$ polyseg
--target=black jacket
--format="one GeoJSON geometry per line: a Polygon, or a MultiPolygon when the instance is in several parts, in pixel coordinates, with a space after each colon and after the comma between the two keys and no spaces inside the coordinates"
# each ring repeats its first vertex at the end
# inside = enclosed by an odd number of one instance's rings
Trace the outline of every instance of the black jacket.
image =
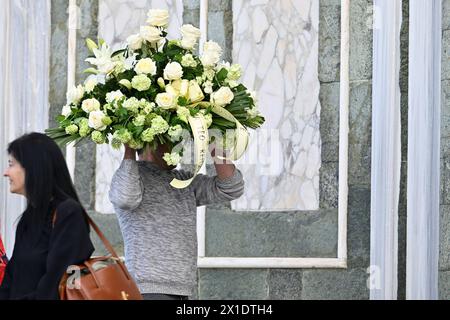
{"type": "Polygon", "coordinates": [[[58,289],[59,283],[68,266],[81,263],[89,258],[94,250],[89,234],[89,227],[83,214],[83,210],[80,204],[74,200],[68,199],[53,205],[56,209],[56,219],[54,227],[50,219],[44,228],[37,245],[31,245],[25,237],[16,237],[13,254],[6,268],[4,280],[0,288],[0,299],[35,299],[54,300],[59,299],[58,289]]]}

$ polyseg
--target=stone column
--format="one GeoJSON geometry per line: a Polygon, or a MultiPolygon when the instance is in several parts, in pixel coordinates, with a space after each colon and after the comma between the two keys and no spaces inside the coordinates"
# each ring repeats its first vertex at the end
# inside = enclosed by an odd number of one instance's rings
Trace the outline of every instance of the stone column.
{"type": "Polygon", "coordinates": [[[52,0],[51,3],[51,34],[50,47],[51,49],[50,64],[49,100],[50,105],[49,116],[49,127],[53,127],[57,126],[56,117],[61,114],[61,109],[66,103],[67,81],[68,31],[68,1],[52,0]]]}
{"type": "Polygon", "coordinates": [[[450,300],[450,206],[450,0],[443,0],[442,41],[442,91],[441,114],[441,171],[440,176],[441,180],[440,207],[440,242],[439,271],[439,299],[446,300],[450,300]]]}
{"type": "MultiPolygon", "coordinates": [[[[80,200],[86,209],[94,210],[95,206],[95,180],[96,172],[95,168],[96,160],[96,144],[90,140],[76,148],[76,164],[75,168],[74,181],[80,200]]],[[[77,46],[76,79],[76,83],[83,83],[86,77],[83,71],[90,66],[85,60],[90,54],[85,44],[86,38],[96,39],[98,32],[98,0],[78,0],[77,3],[79,7],[79,17],[77,35],[77,46]]]]}

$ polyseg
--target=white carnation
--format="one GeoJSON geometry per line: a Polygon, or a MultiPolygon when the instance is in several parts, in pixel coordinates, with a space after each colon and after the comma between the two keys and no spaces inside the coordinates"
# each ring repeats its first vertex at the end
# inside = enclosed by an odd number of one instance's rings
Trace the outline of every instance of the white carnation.
{"type": "Polygon", "coordinates": [[[211,81],[214,79],[216,73],[215,72],[213,69],[206,69],[205,71],[204,69],[204,74],[202,74],[206,77],[204,78],[211,81]]]}
{"type": "Polygon", "coordinates": [[[163,159],[164,159],[169,166],[177,166],[181,159],[180,155],[177,153],[164,153],[163,159]]]}
{"type": "Polygon", "coordinates": [[[203,85],[205,93],[210,94],[213,92],[213,83],[210,81],[208,80],[204,82],[203,85]]]}
{"type": "Polygon", "coordinates": [[[191,67],[195,68],[197,65],[197,63],[192,54],[187,54],[183,56],[181,61],[181,65],[185,67],[191,67]]]}
{"type": "Polygon", "coordinates": [[[171,127],[170,127],[168,131],[168,135],[169,135],[172,142],[176,142],[180,140],[181,137],[183,132],[183,127],[182,129],[181,125],[176,125],[171,127]]]}

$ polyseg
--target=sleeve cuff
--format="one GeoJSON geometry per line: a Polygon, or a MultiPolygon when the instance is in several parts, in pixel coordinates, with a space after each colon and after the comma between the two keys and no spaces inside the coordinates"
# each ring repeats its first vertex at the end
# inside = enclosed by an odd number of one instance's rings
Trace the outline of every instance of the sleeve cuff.
{"type": "Polygon", "coordinates": [[[239,170],[236,166],[232,176],[228,177],[224,179],[220,179],[217,175],[217,184],[221,186],[226,186],[235,185],[243,181],[243,176],[240,170],[239,170]]]}

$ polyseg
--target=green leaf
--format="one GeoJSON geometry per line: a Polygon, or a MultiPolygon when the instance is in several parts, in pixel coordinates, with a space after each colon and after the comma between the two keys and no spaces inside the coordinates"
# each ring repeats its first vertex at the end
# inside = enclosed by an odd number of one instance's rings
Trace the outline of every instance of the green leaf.
{"type": "Polygon", "coordinates": [[[96,74],[100,73],[99,72],[97,69],[93,68],[88,68],[84,70],[83,73],[96,74]]]}
{"type": "Polygon", "coordinates": [[[221,83],[227,78],[228,72],[225,68],[222,68],[216,75],[216,77],[219,83],[221,83]]]}
{"type": "Polygon", "coordinates": [[[195,108],[189,108],[189,109],[191,116],[195,116],[199,111],[199,109],[195,108]]]}
{"type": "Polygon", "coordinates": [[[157,62],[163,62],[165,59],[165,55],[163,53],[159,52],[153,55],[153,57],[154,61],[157,62]]]}
{"type": "Polygon", "coordinates": [[[173,58],[177,55],[180,54],[182,54],[182,49],[178,47],[172,47],[174,48],[170,48],[166,51],[166,55],[173,58]]]}
{"type": "Polygon", "coordinates": [[[116,51],[110,56],[113,57],[122,53],[126,52],[128,50],[126,49],[121,49],[116,51]]]}
{"type": "Polygon", "coordinates": [[[181,106],[187,106],[189,103],[188,99],[184,97],[179,97],[178,100],[178,105],[181,106]]]}
{"type": "Polygon", "coordinates": [[[135,132],[134,132],[136,137],[139,137],[144,130],[144,126],[140,126],[135,128],[135,132]]]}

